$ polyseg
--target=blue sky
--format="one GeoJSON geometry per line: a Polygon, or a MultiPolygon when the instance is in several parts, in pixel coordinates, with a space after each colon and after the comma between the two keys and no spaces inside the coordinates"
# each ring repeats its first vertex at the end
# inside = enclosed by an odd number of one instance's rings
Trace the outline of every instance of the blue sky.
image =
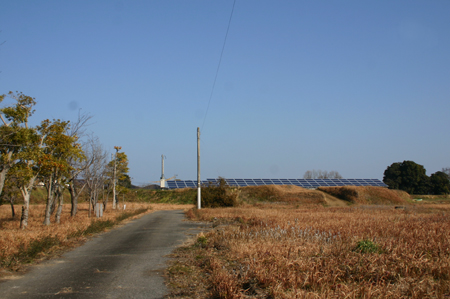
{"type": "Polygon", "coordinates": [[[307,170],[336,170],[345,178],[382,178],[384,171],[391,163],[412,160],[425,166],[428,175],[450,165],[450,141],[448,137],[450,102],[450,1],[297,1],[237,0],[213,94],[209,100],[234,1],[162,1],[44,1],[5,0],[0,3],[0,78],[0,93],[17,90],[36,98],[35,124],[48,117],[75,121],[79,109],[94,116],[89,128],[111,154],[114,146],[121,146],[129,158],[130,175],[136,185],[159,180],[161,155],[167,156],[165,167],[167,177],[177,174],[179,179],[196,179],[196,130],[201,127],[202,178],[301,178],[307,170]]]}

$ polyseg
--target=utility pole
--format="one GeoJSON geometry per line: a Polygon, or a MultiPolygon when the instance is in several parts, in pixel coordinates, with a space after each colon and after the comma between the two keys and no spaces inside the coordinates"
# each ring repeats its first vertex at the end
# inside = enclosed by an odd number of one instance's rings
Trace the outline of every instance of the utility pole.
{"type": "Polygon", "coordinates": [[[200,129],[198,126],[197,131],[197,187],[198,191],[197,196],[197,208],[200,209],[201,209],[201,189],[200,170],[200,129]]]}
{"type": "Polygon", "coordinates": [[[116,151],[114,155],[114,161],[113,178],[113,201],[112,208],[115,209],[116,209],[116,171],[117,165],[116,167],[117,159],[117,152],[122,148],[118,146],[114,146],[114,148],[116,151]]]}

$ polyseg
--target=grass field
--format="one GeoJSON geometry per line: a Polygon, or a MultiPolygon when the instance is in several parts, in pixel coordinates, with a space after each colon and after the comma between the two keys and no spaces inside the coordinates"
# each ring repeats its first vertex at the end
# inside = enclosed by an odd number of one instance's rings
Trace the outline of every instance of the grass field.
{"type": "Polygon", "coordinates": [[[409,205],[400,207],[377,205],[355,205],[347,207],[326,207],[315,205],[299,207],[288,203],[284,204],[249,205],[233,208],[191,210],[188,214],[194,219],[212,222],[214,229],[207,234],[198,236],[194,244],[180,248],[174,254],[175,259],[167,273],[173,291],[170,298],[450,298],[450,205],[429,204],[409,205]]]}
{"type": "MultiPolygon", "coordinates": [[[[232,208],[194,209],[191,203],[195,197],[195,190],[159,191],[138,191],[127,195],[135,201],[126,203],[127,209],[107,210],[102,219],[88,218],[88,204],[80,203],[77,217],[70,217],[70,204],[65,204],[60,224],[43,225],[44,204],[31,204],[29,224],[26,230],[19,229],[20,214],[12,219],[9,205],[0,206],[0,277],[22,270],[24,265],[52,256],[81,243],[92,234],[107,229],[126,220],[155,210],[184,209],[191,219],[210,222],[213,229],[177,250],[166,275],[172,294],[167,298],[450,298],[450,201],[448,197],[426,197],[421,201],[413,201],[406,193],[377,187],[337,188],[310,190],[292,186],[262,186],[263,188],[249,187],[231,191],[238,193],[240,205],[232,208]]],[[[21,212],[18,204],[16,211],[21,212]]]]}

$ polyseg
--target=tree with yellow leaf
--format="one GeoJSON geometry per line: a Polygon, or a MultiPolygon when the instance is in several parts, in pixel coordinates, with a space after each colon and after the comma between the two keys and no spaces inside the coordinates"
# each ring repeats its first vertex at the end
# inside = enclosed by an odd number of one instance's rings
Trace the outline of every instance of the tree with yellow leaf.
{"type": "Polygon", "coordinates": [[[62,121],[58,119],[52,121],[44,120],[38,130],[44,138],[44,144],[42,151],[41,159],[39,160],[40,174],[41,181],[43,181],[47,190],[47,200],[44,221],[44,225],[49,225],[51,216],[58,202],[58,207],[56,215],[56,222],[59,223],[62,209],[62,199],[63,190],[70,179],[73,168],[71,163],[73,160],[82,161],[86,158],[81,147],[77,142],[79,138],[75,135],[71,136],[67,133],[70,128],[70,121],[62,121]]]}
{"type": "Polygon", "coordinates": [[[128,160],[127,155],[123,152],[118,151],[122,148],[115,146],[116,152],[112,160],[108,164],[108,168],[107,175],[111,183],[109,185],[111,186],[113,194],[113,203],[112,208],[115,209],[118,201],[118,196],[120,193],[124,193],[129,189],[120,184],[126,180],[126,176],[129,170],[128,165],[128,160]]]}
{"type": "Polygon", "coordinates": [[[34,99],[19,92],[9,92],[8,95],[0,95],[0,102],[1,104],[6,97],[13,99],[15,103],[7,106],[0,109],[0,118],[1,122],[0,131],[0,194],[1,194],[4,186],[7,174],[14,165],[19,160],[19,154],[23,151],[23,147],[29,145],[31,136],[35,133],[35,129],[28,127],[28,121],[34,111],[33,108],[36,103],[34,99]]]}

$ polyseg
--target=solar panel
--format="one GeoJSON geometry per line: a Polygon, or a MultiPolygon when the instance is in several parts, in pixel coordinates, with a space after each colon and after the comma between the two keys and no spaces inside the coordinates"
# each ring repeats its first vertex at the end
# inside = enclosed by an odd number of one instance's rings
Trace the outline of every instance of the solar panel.
{"type": "Polygon", "coordinates": [[[177,188],[186,188],[186,184],[185,181],[175,181],[175,182],[177,186],[177,188]]]}
{"type": "Polygon", "coordinates": [[[176,181],[167,181],[167,185],[169,189],[175,189],[177,188],[175,182],[176,181]]]}
{"type": "Polygon", "coordinates": [[[242,187],[247,186],[247,185],[243,179],[236,179],[236,183],[238,187],[239,186],[242,187]]]}
{"type": "Polygon", "coordinates": [[[192,181],[186,181],[186,186],[192,188],[197,186],[196,182],[192,181]]]}
{"type": "Polygon", "coordinates": [[[253,181],[258,185],[265,185],[265,184],[262,179],[254,179],[253,181]]]}
{"type": "MultiPolygon", "coordinates": [[[[255,186],[264,185],[293,185],[305,188],[316,188],[322,186],[375,186],[386,187],[388,186],[378,179],[226,179],[228,185],[235,187],[255,186]]],[[[184,188],[193,188],[197,187],[197,180],[178,180],[176,181],[167,181],[167,185],[169,189],[184,188]]],[[[208,179],[204,181],[201,181],[202,186],[207,186],[211,183],[215,185],[218,181],[218,179],[208,179]]]]}
{"type": "Polygon", "coordinates": [[[248,186],[255,186],[259,184],[255,183],[253,179],[246,179],[245,182],[246,182],[248,186]]]}
{"type": "Polygon", "coordinates": [[[231,186],[238,186],[238,184],[235,179],[229,179],[228,181],[227,179],[227,183],[231,186]]]}

